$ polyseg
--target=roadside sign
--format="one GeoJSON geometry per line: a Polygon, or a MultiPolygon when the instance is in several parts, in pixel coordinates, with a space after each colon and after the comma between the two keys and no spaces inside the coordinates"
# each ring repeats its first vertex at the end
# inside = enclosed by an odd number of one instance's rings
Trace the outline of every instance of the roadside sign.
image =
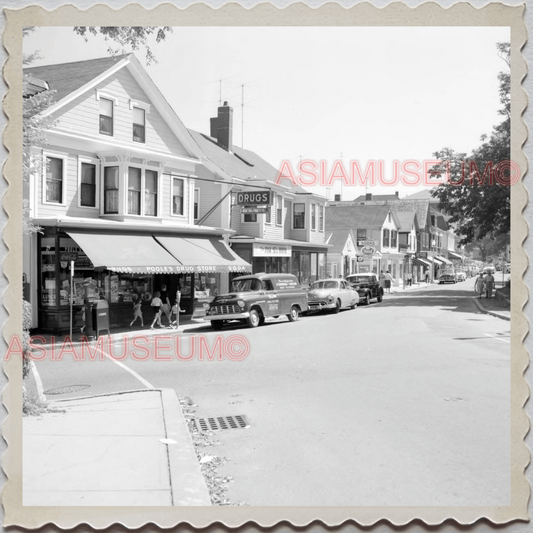
{"type": "Polygon", "coordinates": [[[365,258],[362,256],[357,256],[357,262],[363,262],[365,258]]]}
{"type": "Polygon", "coordinates": [[[377,241],[375,240],[359,240],[358,242],[358,246],[362,247],[366,246],[377,247],[377,241]]]}
{"type": "Polygon", "coordinates": [[[367,256],[373,256],[376,252],[376,248],[375,248],[371,246],[365,246],[361,248],[361,253],[362,253],[367,256]]]}

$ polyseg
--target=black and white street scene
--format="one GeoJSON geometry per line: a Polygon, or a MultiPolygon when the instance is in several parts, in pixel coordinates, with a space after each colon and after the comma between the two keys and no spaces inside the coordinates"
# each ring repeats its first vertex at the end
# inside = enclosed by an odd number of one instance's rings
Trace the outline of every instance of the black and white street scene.
{"type": "Polygon", "coordinates": [[[511,157],[511,33],[509,27],[43,27],[25,29],[23,81],[23,344],[10,344],[8,355],[23,352],[23,504],[29,506],[294,506],[503,507],[511,505],[511,191],[520,174],[511,157]]]}

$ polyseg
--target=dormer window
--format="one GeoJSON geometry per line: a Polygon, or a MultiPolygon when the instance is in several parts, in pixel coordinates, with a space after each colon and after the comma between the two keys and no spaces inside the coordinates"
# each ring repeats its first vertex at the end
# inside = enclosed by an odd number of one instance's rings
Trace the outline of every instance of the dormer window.
{"type": "Polygon", "coordinates": [[[99,122],[99,129],[100,133],[106,135],[113,136],[113,107],[114,103],[112,100],[100,97],[99,100],[100,109],[99,122]]]}
{"type": "Polygon", "coordinates": [[[145,110],[137,107],[133,107],[133,141],[143,143],[145,143],[145,110]]]}

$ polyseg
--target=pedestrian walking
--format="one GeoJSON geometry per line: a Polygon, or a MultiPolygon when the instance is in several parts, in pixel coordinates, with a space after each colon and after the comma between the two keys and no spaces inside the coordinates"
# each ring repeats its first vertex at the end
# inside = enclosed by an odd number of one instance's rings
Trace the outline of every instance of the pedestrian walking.
{"type": "Polygon", "coordinates": [[[386,289],[388,294],[391,294],[391,289],[392,279],[393,279],[389,271],[387,270],[384,275],[385,283],[385,289],[386,289]]]}
{"type": "Polygon", "coordinates": [[[430,271],[426,271],[425,276],[425,280],[426,284],[429,284],[430,279],[429,272],[430,271]]]}
{"type": "Polygon", "coordinates": [[[407,275],[407,284],[409,287],[412,286],[412,273],[409,272],[407,275]]]}
{"type": "Polygon", "coordinates": [[[485,284],[486,298],[488,299],[492,298],[492,293],[495,281],[495,279],[491,272],[488,272],[487,276],[485,278],[485,284]]]}
{"type": "Polygon", "coordinates": [[[160,297],[160,292],[155,290],[154,296],[151,302],[151,306],[154,311],[154,316],[153,321],[151,325],[151,329],[154,329],[154,324],[155,326],[156,321],[161,329],[162,328],[161,317],[162,310],[161,308],[163,303],[160,297]]]}
{"type": "Polygon", "coordinates": [[[161,316],[164,313],[167,318],[169,323],[170,328],[172,324],[171,313],[171,307],[170,302],[167,291],[167,287],[164,283],[161,287],[160,295],[161,303],[162,301],[161,308],[162,311],[161,316]]]}
{"type": "Polygon", "coordinates": [[[478,294],[478,298],[480,298],[483,293],[485,289],[485,281],[483,277],[483,273],[480,273],[479,277],[476,280],[474,289],[476,294],[478,294]]]}
{"type": "Polygon", "coordinates": [[[144,327],[142,311],[141,306],[142,308],[142,299],[139,297],[133,304],[133,319],[129,325],[131,329],[134,323],[135,323],[137,319],[140,319],[141,325],[141,327],[144,327]]]}
{"type": "Polygon", "coordinates": [[[382,288],[385,289],[385,276],[383,270],[381,270],[380,273],[379,278],[379,282],[382,288]]]}

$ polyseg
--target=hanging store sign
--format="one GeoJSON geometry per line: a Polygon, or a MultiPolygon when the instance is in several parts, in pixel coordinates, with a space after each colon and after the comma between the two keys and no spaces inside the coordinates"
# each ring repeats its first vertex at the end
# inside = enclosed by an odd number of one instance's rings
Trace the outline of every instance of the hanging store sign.
{"type": "Polygon", "coordinates": [[[267,212],[267,207],[252,207],[246,206],[248,207],[241,207],[241,213],[244,214],[263,214],[267,212]]]}
{"type": "Polygon", "coordinates": [[[373,256],[376,252],[376,248],[375,248],[371,246],[365,246],[361,248],[361,253],[366,256],[373,256]]]}
{"type": "Polygon", "coordinates": [[[253,257],[291,257],[292,250],[291,246],[279,245],[267,245],[255,243],[253,245],[253,257]]]}
{"type": "Polygon", "coordinates": [[[268,190],[257,190],[255,191],[243,191],[237,193],[237,205],[246,206],[268,206],[272,205],[273,201],[273,196],[272,191],[268,190]]]}
{"type": "Polygon", "coordinates": [[[362,247],[366,246],[377,247],[377,241],[375,240],[359,240],[358,242],[358,246],[362,247]]]}

